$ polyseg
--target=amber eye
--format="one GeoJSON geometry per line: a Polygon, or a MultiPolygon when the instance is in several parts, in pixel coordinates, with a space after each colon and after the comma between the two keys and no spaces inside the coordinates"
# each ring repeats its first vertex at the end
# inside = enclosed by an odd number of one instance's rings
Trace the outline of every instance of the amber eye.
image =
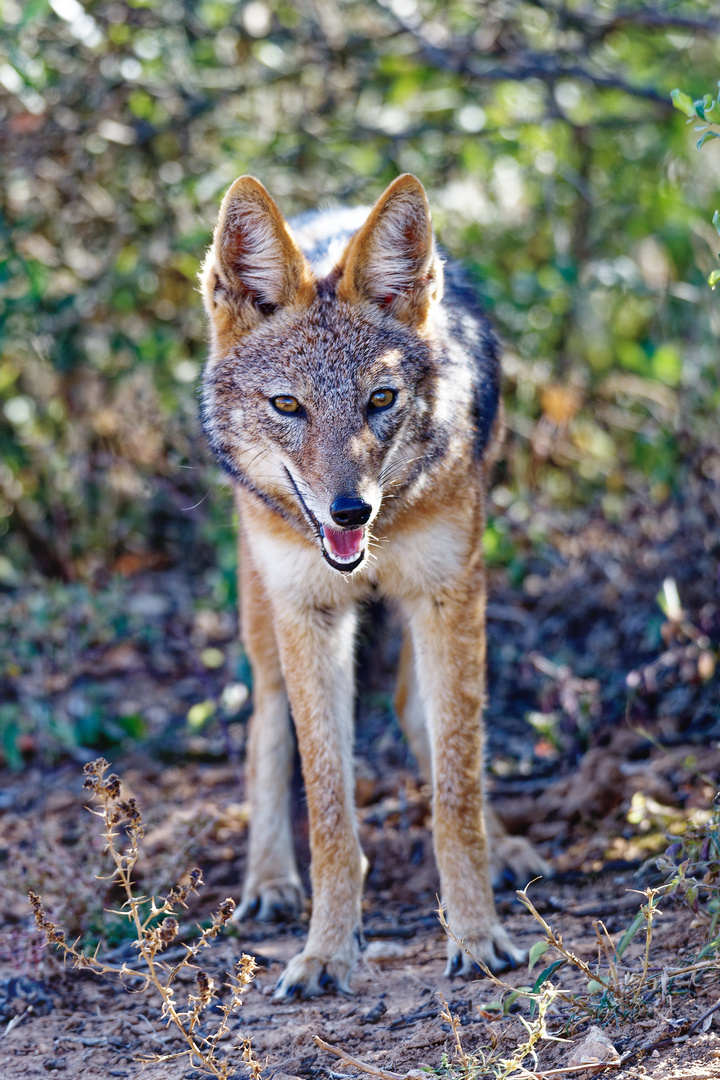
{"type": "Polygon", "coordinates": [[[301,410],[300,404],[294,397],[288,396],[278,396],[271,399],[271,403],[276,410],[284,414],[298,414],[301,410]]]}
{"type": "Polygon", "coordinates": [[[396,391],[389,389],[379,389],[372,394],[369,401],[369,406],[371,410],[381,410],[386,409],[394,403],[396,396],[396,391]]]}

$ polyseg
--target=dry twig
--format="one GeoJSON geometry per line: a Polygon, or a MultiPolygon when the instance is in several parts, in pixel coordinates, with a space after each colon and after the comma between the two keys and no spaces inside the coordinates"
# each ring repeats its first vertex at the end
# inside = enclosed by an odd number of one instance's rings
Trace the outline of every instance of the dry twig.
{"type": "MultiPolygon", "coordinates": [[[[63,930],[47,918],[40,897],[33,892],[28,894],[38,928],[43,931],[48,942],[60,948],[76,968],[89,969],[99,974],[142,979],[141,991],[153,985],[162,999],[162,1015],[181,1035],[188,1049],[141,1059],[147,1062],[167,1061],[188,1056],[194,1066],[221,1080],[227,1080],[234,1070],[229,1058],[218,1056],[219,1043],[228,1034],[230,1017],[240,1008],[244,992],[254,976],[256,965],[254,957],[243,954],[227,984],[231,999],[225,1004],[217,1003],[218,989],[214,981],[195,961],[230,919],[236,904],[230,897],[221,903],[209,926],[201,930],[195,942],[183,945],[185,956],[171,967],[160,955],[178,936],[177,908],[187,906],[187,897],[202,885],[202,873],[196,868],[190,872],[188,885],[175,885],[164,898],[135,895],[133,876],[145,827],[136,799],[124,797],[120,779],[114,774],[104,777],[110,765],[101,758],[85,766],[84,786],[90,790],[99,807],[90,811],[102,819],[106,849],[115,864],[109,880],[117,884],[126,896],[118,914],[127,918],[133,929],[141,966],[123,963],[121,967],[105,964],[99,957],[99,945],[90,956],[75,942],[69,943],[63,930]],[[188,969],[195,971],[195,991],[189,995],[186,1009],[176,1005],[174,983],[179,973],[188,969]],[[206,1011],[212,1005],[221,1018],[215,1030],[203,1035],[200,1026],[206,1011]],[[118,841],[123,832],[129,842],[126,848],[118,841]]],[[[253,1080],[259,1080],[262,1069],[254,1054],[250,1039],[242,1037],[242,1058],[253,1080]]]]}

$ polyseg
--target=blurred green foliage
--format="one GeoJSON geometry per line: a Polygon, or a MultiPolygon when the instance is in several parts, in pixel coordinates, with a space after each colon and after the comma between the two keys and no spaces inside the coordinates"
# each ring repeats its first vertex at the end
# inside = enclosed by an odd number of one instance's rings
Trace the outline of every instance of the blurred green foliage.
{"type": "Polygon", "coordinates": [[[495,562],[517,565],[516,555],[496,520],[509,511],[521,516],[529,492],[563,507],[598,498],[607,516],[620,515],[626,493],[644,491],[660,503],[683,483],[683,461],[715,435],[718,400],[717,339],[720,311],[704,280],[715,266],[717,240],[709,219],[720,176],[717,140],[698,158],[682,119],[670,106],[670,91],[680,84],[699,94],[718,77],[720,24],[713,3],[600,4],[473,0],[202,0],[1,0],[0,79],[0,340],[0,580],[13,585],[30,572],[95,581],[135,557],[185,558],[205,542],[231,550],[231,503],[212,489],[218,478],[197,430],[195,384],[206,346],[196,275],[224,189],[241,172],[258,175],[289,215],[325,201],[371,202],[400,171],[413,171],[426,183],[440,236],[449,251],[464,258],[507,344],[508,465],[491,518],[488,544],[495,562]]]}
{"type": "Polygon", "coordinates": [[[49,696],[59,689],[67,689],[71,677],[97,671],[103,651],[121,639],[148,650],[167,635],[146,612],[134,611],[125,591],[116,586],[95,593],[83,583],[51,583],[43,589],[27,590],[21,599],[0,595],[0,670],[21,691],[0,706],[0,752],[12,768],[21,767],[24,753],[38,750],[48,758],[78,746],[107,747],[144,735],[145,723],[135,709],[113,708],[96,686],[90,693],[76,693],[65,713],[52,707],[49,696]],[[77,672],[77,657],[85,657],[85,671],[77,672]]]}
{"type": "MultiPolygon", "coordinates": [[[[720,132],[715,130],[720,124],[720,94],[715,98],[710,94],[705,94],[702,99],[694,100],[687,94],[678,89],[674,89],[671,95],[674,106],[688,117],[688,123],[694,122],[695,130],[703,133],[697,143],[698,150],[710,140],[720,138],[720,132]]],[[[708,275],[708,284],[714,289],[720,281],[720,270],[716,269],[708,275]]],[[[712,220],[716,230],[720,236],[720,210],[715,210],[712,220]]],[[[717,86],[720,90],[720,81],[717,86]]]]}

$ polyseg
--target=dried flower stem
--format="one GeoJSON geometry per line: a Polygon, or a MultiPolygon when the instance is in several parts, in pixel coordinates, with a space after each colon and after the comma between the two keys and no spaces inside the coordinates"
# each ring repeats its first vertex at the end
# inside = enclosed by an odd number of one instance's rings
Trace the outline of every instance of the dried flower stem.
{"type": "MultiPolygon", "coordinates": [[[[136,939],[134,943],[145,965],[144,969],[124,963],[120,968],[105,964],[98,957],[99,947],[89,956],[75,943],[67,943],[65,932],[47,918],[40,897],[31,891],[29,897],[37,926],[45,934],[47,941],[63,950],[72,960],[74,967],[91,969],[99,974],[141,978],[144,990],[153,985],[162,999],[162,1016],[179,1031],[188,1048],[176,1053],[157,1055],[142,1060],[155,1063],[188,1055],[194,1065],[220,1080],[227,1080],[232,1071],[230,1060],[217,1057],[218,1043],[228,1033],[230,1016],[240,1008],[244,992],[254,976],[256,965],[254,957],[243,954],[228,984],[231,997],[229,1003],[216,1005],[222,1019],[213,1033],[205,1035],[197,1031],[206,1009],[215,1002],[218,990],[212,978],[194,962],[202,949],[207,948],[231,917],[236,907],[232,899],[225,899],[213,915],[210,926],[202,930],[194,943],[184,945],[185,957],[171,968],[159,955],[180,933],[175,909],[187,906],[187,897],[202,885],[202,873],[196,868],[190,872],[188,885],[175,885],[165,897],[135,896],[133,874],[139,855],[139,844],[146,830],[135,798],[124,798],[120,779],[114,774],[104,777],[109,765],[101,758],[85,766],[85,787],[89,789],[99,806],[90,810],[104,821],[103,834],[115,867],[108,880],[117,883],[126,896],[119,912],[132,923],[136,939]],[[179,1009],[175,1003],[174,982],[179,972],[188,968],[195,971],[195,992],[189,995],[187,1009],[179,1009]],[[118,841],[121,828],[130,842],[124,851],[118,841]]],[[[255,1056],[250,1039],[246,1037],[241,1040],[242,1056],[252,1080],[260,1080],[261,1067],[255,1056]]]]}

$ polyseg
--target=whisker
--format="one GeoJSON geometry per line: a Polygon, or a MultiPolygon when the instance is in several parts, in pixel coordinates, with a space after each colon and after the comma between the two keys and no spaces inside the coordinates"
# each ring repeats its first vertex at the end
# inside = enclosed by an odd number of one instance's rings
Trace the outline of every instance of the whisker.
{"type": "Polygon", "coordinates": [[[244,467],[248,471],[252,468],[255,463],[260,460],[269,453],[269,448],[264,448],[266,449],[261,450],[256,454],[252,458],[244,467]]]}
{"type": "Polygon", "coordinates": [[[379,478],[379,482],[381,486],[388,482],[398,471],[417,461],[422,459],[423,455],[417,455],[410,458],[390,462],[381,472],[379,478]]]}
{"type": "Polygon", "coordinates": [[[193,505],[188,507],[180,508],[181,512],[186,512],[191,511],[195,509],[201,505],[207,498],[210,495],[212,488],[208,488],[208,489],[201,499],[193,505]]]}
{"type": "Polygon", "coordinates": [[[391,469],[401,465],[411,464],[413,462],[421,459],[424,455],[418,455],[408,458],[404,458],[396,460],[392,460],[386,465],[386,469],[391,469]]]}

